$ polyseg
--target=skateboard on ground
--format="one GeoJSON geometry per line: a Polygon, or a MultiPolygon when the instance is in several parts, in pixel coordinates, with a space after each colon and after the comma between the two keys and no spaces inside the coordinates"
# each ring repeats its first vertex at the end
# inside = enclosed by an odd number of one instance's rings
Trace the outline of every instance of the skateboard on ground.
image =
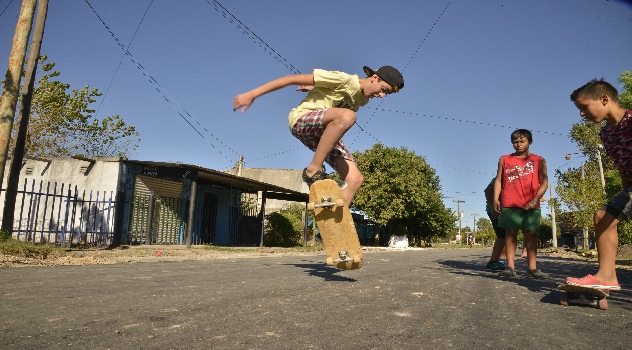
{"type": "Polygon", "coordinates": [[[566,292],[560,296],[560,304],[566,306],[573,304],[585,305],[595,307],[603,310],[607,310],[608,306],[606,297],[609,296],[609,292],[610,291],[587,287],[583,287],[569,284],[560,284],[557,289],[566,292]]]}
{"type": "Polygon", "coordinates": [[[308,209],[314,212],[314,217],[324,245],[327,255],[327,265],[346,270],[362,268],[363,259],[359,240],[352,217],[351,213],[345,201],[341,191],[337,183],[332,180],[327,179],[317,181],[311,185],[308,205],[308,209]]]}

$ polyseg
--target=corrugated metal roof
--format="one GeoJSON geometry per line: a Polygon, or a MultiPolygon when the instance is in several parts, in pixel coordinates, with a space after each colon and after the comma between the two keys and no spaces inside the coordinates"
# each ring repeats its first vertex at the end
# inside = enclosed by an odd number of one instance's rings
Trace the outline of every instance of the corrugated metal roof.
{"type": "Polygon", "coordinates": [[[292,200],[290,201],[308,202],[308,194],[300,192],[263,182],[250,179],[211,169],[189,164],[161,162],[134,160],[120,160],[123,162],[127,162],[145,165],[165,167],[187,169],[196,170],[198,173],[199,184],[210,184],[231,187],[238,187],[247,190],[266,192],[266,197],[271,199],[292,200]]]}

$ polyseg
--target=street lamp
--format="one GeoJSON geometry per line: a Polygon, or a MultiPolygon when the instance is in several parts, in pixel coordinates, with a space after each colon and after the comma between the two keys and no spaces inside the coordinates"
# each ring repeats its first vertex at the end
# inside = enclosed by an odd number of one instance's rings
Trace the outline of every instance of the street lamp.
{"type": "MultiPolygon", "coordinates": [[[[605,180],[602,161],[601,156],[601,149],[603,149],[603,145],[599,144],[598,143],[596,150],[596,155],[598,162],[600,177],[601,184],[602,188],[602,192],[605,196],[605,180]]],[[[570,153],[565,155],[565,158],[567,161],[571,159],[571,155],[576,154],[583,154],[581,153],[576,152],[574,153],[570,153]]],[[[583,168],[584,163],[582,161],[582,175],[584,171],[583,168]]]]}

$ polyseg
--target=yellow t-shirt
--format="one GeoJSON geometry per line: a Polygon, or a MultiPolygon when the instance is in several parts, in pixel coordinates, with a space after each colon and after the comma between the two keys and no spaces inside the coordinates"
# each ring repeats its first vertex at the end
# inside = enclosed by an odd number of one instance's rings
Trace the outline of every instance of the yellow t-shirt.
{"type": "Polygon", "coordinates": [[[357,112],[360,107],[366,105],[369,100],[362,93],[360,89],[359,79],[357,75],[350,75],[346,73],[337,71],[330,71],[319,69],[314,69],[313,73],[314,77],[314,87],[297,107],[292,109],[288,117],[289,125],[290,129],[292,129],[297,120],[307,112],[327,108],[346,108],[357,112]]]}

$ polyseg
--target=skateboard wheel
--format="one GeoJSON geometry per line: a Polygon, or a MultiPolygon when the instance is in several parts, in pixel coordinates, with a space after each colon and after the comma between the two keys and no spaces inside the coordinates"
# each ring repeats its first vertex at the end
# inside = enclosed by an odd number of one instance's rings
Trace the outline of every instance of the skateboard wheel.
{"type": "Polygon", "coordinates": [[[333,260],[331,257],[328,257],[326,263],[327,265],[332,266],[334,265],[333,260]]]}
{"type": "Polygon", "coordinates": [[[362,258],[358,256],[354,256],[353,259],[353,263],[356,263],[357,264],[362,262],[362,258]]]}
{"type": "Polygon", "coordinates": [[[336,202],[335,201],[337,207],[344,207],[344,200],[342,199],[337,199],[336,202]]]}
{"type": "Polygon", "coordinates": [[[603,310],[607,310],[608,309],[608,305],[607,300],[604,296],[604,298],[600,298],[597,303],[599,309],[603,310]]]}
{"type": "Polygon", "coordinates": [[[563,294],[561,295],[560,296],[560,304],[564,306],[568,306],[568,301],[567,294],[563,294]]]}
{"type": "Polygon", "coordinates": [[[315,203],[311,202],[310,201],[307,205],[308,210],[313,211],[315,210],[315,203]]]}

